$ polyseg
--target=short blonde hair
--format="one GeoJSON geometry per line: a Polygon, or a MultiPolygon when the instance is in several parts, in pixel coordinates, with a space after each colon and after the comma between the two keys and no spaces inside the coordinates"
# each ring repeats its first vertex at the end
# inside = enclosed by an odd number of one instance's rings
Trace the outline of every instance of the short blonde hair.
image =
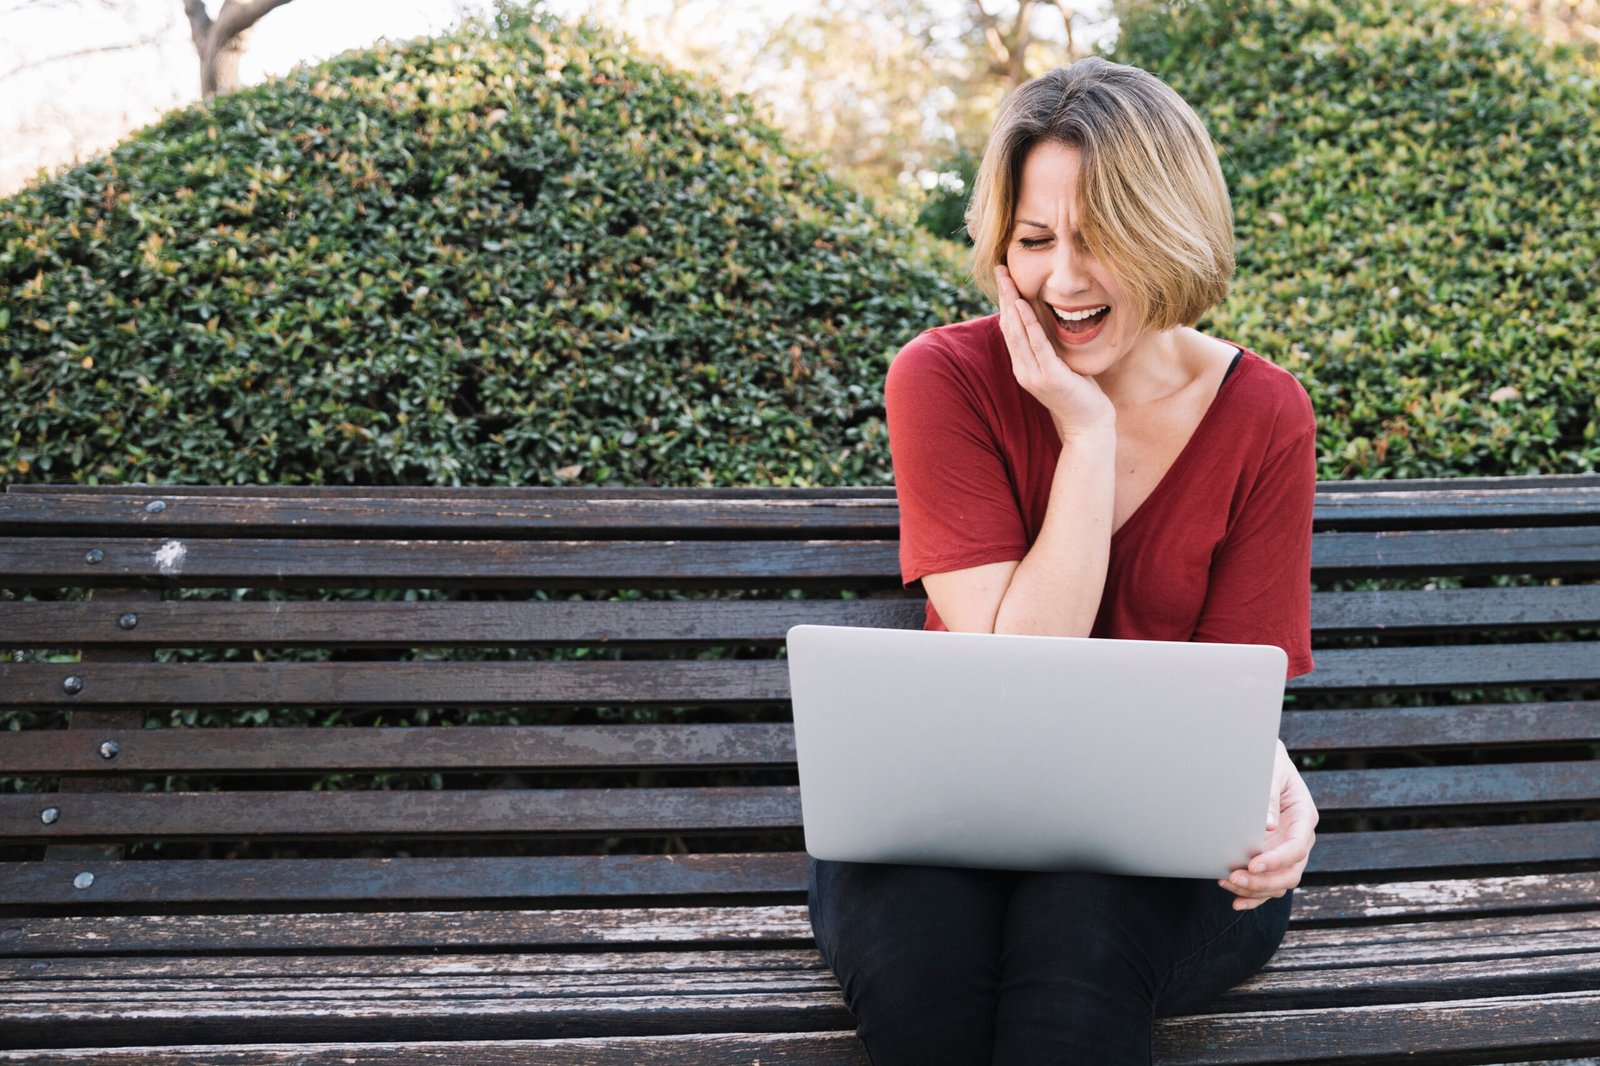
{"type": "Polygon", "coordinates": [[[1080,151],[1076,220],[1083,240],[1138,305],[1144,326],[1160,331],[1194,323],[1225,296],[1235,267],[1231,205],[1214,144],[1198,116],[1169,86],[1145,71],[1095,57],[1053,70],[1020,86],[1005,102],[983,157],[964,220],[973,242],[973,278],[990,299],[997,299],[994,268],[1003,262],[1011,239],[1024,160],[1033,145],[1055,141],[1080,151]]]}

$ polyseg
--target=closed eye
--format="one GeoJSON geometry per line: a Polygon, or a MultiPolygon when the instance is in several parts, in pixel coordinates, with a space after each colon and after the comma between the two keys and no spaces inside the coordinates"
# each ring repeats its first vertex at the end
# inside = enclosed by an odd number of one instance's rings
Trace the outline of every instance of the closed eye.
{"type": "Polygon", "coordinates": [[[1019,241],[1020,245],[1026,249],[1035,249],[1043,246],[1049,243],[1052,238],[1044,237],[1037,238],[1024,238],[1019,241]]]}

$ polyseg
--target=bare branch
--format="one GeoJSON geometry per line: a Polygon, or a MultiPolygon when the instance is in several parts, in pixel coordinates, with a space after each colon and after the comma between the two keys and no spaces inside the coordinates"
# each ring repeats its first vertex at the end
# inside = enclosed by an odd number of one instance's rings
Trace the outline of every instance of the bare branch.
{"type": "Polygon", "coordinates": [[[191,34],[196,47],[203,55],[212,21],[206,10],[204,0],[185,0],[184,9],[191,26],[191,34]]]}
{"type": "Polygon", "coordinates": [[[200,62],[202,96],[209,99],[218,92],[237,87],[237,57],[243,46],[242,34],[267,13],[292,1],[290,0],[225,0],[214,19],[207,12],[204,0],[183,0],[184,11],[190,21],[191,33],[200,62]]]}
{"type": "Polygon", "coordinates": [[[100,46],[42,58],[29,61],[0,73],[0,80],[4,80],[29,70],[58,62],[100,54],[148,47],[159,43],[160,37],[151,37],[124,44],[100,46]]]}
{"type": "Polygon", "coordinates": [[[1054,5],[1062,15],[1067,35],[1068,56],[1076,54],[1073,22],[1076,17],[1076,12],[1068,6],[1065,0],[1054,0],[1054,5]]]}
{"type": "Polygon", "coordinates": [[[211,31],[215,39],[215,47],[219,48],[233,37],[247,29],[272,10],[285,5],[292,0],[249,0],[242,2],[235,0],[225,0],[212,25],[211,31]]]}

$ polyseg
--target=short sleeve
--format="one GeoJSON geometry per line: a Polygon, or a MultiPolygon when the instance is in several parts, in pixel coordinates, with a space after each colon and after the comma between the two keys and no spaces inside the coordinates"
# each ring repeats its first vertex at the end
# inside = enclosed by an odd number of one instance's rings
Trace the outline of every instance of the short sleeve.
{"type": "Polygon", "coordinates": [[[1026,529],[996,429],[985,416],[982,389],[972,373],[930,333],[924,333],[904,347],[891,364],[886,383],[885,400],[893,469],[900,514],[900,560],[903,580],[907,585],[928,574],[953,571],[994,562],[1020,560],[1027,554],[1026,529]]]}
{"type": "Polygon", "coordinates": [[[1315,432],[1308,401],[1296,385],[1299,399],[1289,440],[1269,452],[1212,562],[1205,601],[1192,639],[1211,642],[1272,644],[1282,648],[1288,656],[1287,676],[1292,678],[1314,669],[1310,638],[1310,586],[1311,540],[1316,477],[1315,432]]]}

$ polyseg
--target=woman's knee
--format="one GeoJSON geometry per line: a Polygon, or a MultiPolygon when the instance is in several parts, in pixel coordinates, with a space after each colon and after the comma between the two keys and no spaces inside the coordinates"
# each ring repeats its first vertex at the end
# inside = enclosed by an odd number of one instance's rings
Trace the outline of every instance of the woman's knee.
{"type": "Polygon", "coordinates": [[[1005,898],[996,876],[980,871],[817,862],[813,872],[811,907],[819,947],[840,981],[845,997],[875,1064],[989,1062],[1005,898]]]}

